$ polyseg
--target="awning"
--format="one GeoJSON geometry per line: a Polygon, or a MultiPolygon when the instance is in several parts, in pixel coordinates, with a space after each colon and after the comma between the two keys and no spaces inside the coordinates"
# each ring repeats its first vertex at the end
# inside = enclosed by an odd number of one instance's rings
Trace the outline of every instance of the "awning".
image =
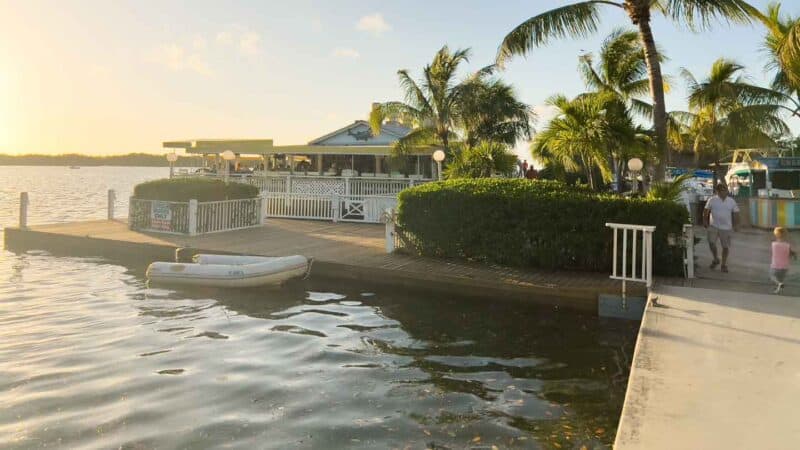
{"type": "MultiPolygon", "coordinates": [[[[228,150],[240,154],[270,155],[279,154],[312,155],[352,155],[385,156],[391,155],[392,146],[377,146],[344,145],[340,146],[330,145],[299,145],[273,146],[272,139],[262,139],[260,140],[207,140],[173,141],[163,142],[163,147],[183,149],[188,153],[196,154],[201,153],[218,154],[228,150]]],[[[413,155],[431,155],[439,147],[431,146],[425,146],[416,148],[413,155]]]]}
{"type": "Polygon", "coordinates": [[[163,143],[163,148],[175,148],[184,149],[188,153],[221,153],[228,150],[240,154],[270,154],[273,147],[273,139],[249,139],[243,140],[227,139],[225,140],[201,140],[179,141],[168,141],[163,143]]]}

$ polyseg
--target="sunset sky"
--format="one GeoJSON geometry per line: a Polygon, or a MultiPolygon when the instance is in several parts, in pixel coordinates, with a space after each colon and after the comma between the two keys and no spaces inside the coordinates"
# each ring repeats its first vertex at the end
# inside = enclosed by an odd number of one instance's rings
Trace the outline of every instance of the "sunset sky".
{"type": "MultiPolygon", "coordinates": [[[[565,1],[406,1],[402,2],[295,0],[291,2],[147,1],[0,1],[0,153],[66,153],[115,154],[135,151],[160,152],[163,140],[193,138],[273,138],[276,144],[299,144],[358,119],[366,118],[371,102],[400,99],[396,70],[407,67],[416,75],[442,45],[473,48],[470,71],[491,63],[501,38],[524,19],[565,1]]],[[[765,83],[764,58],[760,48],[763,31],[756,26],[714,25],[713,30],[695,35],[658,17],[653,28],[657,41],[670,57],[664,71],[675,75],[682,66],[702,77],[716,58],[724,55],[746,65],[753,81],[765,83]]],[[[583,51],[596,51],[605,34],[628,21],[620,12],[609,8],[602,30],[590,40],[558,41],[526,58],[515,59],[501,76],[515,85],[523,100],[535,106],[544,124],[549,113],[541,104],[554,93],[579,94],[584,88],[576,69],[578,55],[583,51]]],[[[685,109],[685,87],[678,77],[668,100],[668,109],[685,109]]],[[[800,5],[784,2],[786,12],[800,16],[800,5]]],[[[789,121],[796,133],[800,124],[796,119],[789,121]]],[[[752,2],[761,8],[767,1],[752,2]]]]}

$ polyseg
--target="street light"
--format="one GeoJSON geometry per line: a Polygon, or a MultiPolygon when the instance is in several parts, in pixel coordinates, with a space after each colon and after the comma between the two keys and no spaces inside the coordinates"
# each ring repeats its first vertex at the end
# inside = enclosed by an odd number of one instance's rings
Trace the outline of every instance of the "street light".
{"type": "Polygon", "coordinates": [[[444,151],[440,150],[436,150],[433,154],[433,158],[435,162],[436,160],[437,165],[438,179],[440,182],[442,179],[442,163],[445,159],[445,155],[444,151]]]}
{"type": "Polygon", "coordinates": [[[174,171],[174,164],[177,160],[178,159],[178,155],[174,152],[166,154],[166,158],[169,163],[170,172],[169,173],[169,177],[173,179],[174,171]]]}
{"type": "Polygon", "coordinates": [[[232,151],[228,150],[222,152],[221,156],[225,162],[224,179],[226,183],[228,180],[230,169],[230,161],[235,159],[235,155],[232,151]]]}
{"type": "Polygon", "coordinates": [[[638,182],[637,178],[638,172],[642,170],[643,166],[643,161],[638,158],[632,158],[627,163],[629,170],[632,174],[632,179],[633,183],[632,192],[636,193],[638,190],[638,182]]]}

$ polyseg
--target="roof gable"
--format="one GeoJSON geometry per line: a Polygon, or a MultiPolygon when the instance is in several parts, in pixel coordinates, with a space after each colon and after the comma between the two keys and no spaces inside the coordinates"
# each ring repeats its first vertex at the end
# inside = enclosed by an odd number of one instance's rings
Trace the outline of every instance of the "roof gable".
{"type": "Polygon", "coordinates": [[[406,135],[410,132],[410,128],[404,126],[398,123],[387,123],[382,125],[380,134],[374,136],[368,122],[363,120],[356,120],[355,122],[309,142],[309,145],[313,145],[358,146],[358,145],[369,146],[383,145],[388,146],[392,145],[399,139],[406,135]]]}

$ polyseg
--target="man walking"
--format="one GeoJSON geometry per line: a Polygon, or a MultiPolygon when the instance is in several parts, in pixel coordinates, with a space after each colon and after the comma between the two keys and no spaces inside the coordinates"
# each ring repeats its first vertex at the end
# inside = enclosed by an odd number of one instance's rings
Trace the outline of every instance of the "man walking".
{"type": "Polygon", "coordinates": [[[708,200],[704,209],[703,218],[704,227],[707,229],[707,233],[709,245],[713,258],[710,268],[713,269],[720,264],[717,251],[717,240],[722,247],[721,272],[728,272],[727,263],[732,238],[732,234],[734,230],[738,231],[738,217],[739,209],[737,204],[732,198],[728,196],[728,189],[724,184],[720,183],[715,188],[715,195],[708,200]]]}

